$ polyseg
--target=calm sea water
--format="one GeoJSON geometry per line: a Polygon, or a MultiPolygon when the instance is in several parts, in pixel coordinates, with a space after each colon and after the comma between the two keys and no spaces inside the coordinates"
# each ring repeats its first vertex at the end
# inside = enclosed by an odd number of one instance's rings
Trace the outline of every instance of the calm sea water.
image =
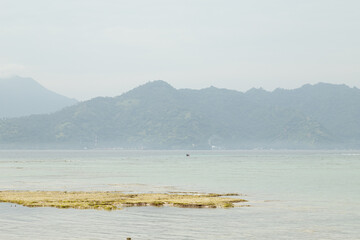
{"type": "Polygon", "coordinates": [[[148,239],[360,239],[360,152],[310,151],[202,151],[190,152],[190,157],[186,157],[186,151],[120,151],[110,150],[87,151],[0,151],[0,190],[82,190],[86,191],[103,190],[114,190],[130,192],[152,192],[191,191],[245,194],[251,207],[228,209],[184,209],[168,207],[135,207],[111,212],[105,211],[45,208],[28,208],[0,202],[0,240],[28,239],[44,239],[48,240],[73,239],[95,240],[100,239],[125,239],[130,236],[133,240],[148,239]]]}

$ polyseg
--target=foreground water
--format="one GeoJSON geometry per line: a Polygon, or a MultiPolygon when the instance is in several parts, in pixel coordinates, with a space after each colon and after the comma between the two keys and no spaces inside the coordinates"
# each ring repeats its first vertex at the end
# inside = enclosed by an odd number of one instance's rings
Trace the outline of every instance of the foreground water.
{"type": "Polygon", "coordinates": [[[228,209],[192,209],[144,207],[125,208],[119,211],[106,211],[42,208],[28,208],[6,203],[0,203],[0,239],[88,239],[125,239],[130,236],[133,240],[142,239],[360,239],[360,152],[258,151],[222,151],[190,152],[190,157],[185,156],[187,152],[181,151],[0,151],[0,190],[34,190],[89,191],[100,190],[104,191],[149,192],[195,191],[225,193],[243,193],[252,207],[228,209]]]}

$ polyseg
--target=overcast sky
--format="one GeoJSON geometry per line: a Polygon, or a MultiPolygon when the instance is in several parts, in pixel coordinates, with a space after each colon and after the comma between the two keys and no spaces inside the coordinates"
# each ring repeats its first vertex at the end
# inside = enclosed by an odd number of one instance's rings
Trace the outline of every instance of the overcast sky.
{"type": "Polygon", "coordinates": [[[177,88],[191,88],[198,89],[212,86],[245,91],[253,87],[271,90],[278,87],[285,88],[297,88],[304,84],[322,82],[345,84],[360,87],[360,0],[181,0],[0,0],[0,76],[20,75],[26,77],[31,77],[49,89],[67,96],[83,100],[98,96],[115,96],[152,80],[164,80],[177,88]]]}

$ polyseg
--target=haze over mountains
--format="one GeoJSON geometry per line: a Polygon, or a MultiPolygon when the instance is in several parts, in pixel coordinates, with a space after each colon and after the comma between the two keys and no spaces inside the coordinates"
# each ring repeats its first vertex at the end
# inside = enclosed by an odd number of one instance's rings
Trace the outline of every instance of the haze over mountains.
{"type": "Polygon", "coordinates": [[[360,90],[342,85],[336,85],[321,83],[314,85],[308,85],[292,90],[278,89],[270,93],[261,89],[252,89],[245,93],[212,87],[200,90],[176,89],[163,81],[152,81],[117,97],[111,98],[100,97],[71,106],[52,114],[31,116],[0,121],[0,147],[5,148],[118,148],[157,149],[242,149],[265,148],[300,149],[334,148],[339,149],[360,148],[360,90]]]}
{"type": "Polygon", "coordinates": [[[42,114],[51,113],[60,110],[65,107],[77,103],[76,99],[71,99],[51,91],[45,88],[32,79],[30,78],[13,77],[9,78],[4,78],[0,79],[0,118],[7,118],[24,116],[34,114],[42,114]]]}

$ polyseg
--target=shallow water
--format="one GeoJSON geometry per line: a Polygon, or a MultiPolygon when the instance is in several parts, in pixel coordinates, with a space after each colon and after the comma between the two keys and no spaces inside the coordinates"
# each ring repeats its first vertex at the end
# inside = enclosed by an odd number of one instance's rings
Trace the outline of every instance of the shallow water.
{"type": "Polygon", "coordinates": [[[0,151],[0,190],[83,190],[87,191],[100,190],[115,190],[129,192],[154,192],[187,191],[233,193],[243,193],[252,207],[228,209],[185,209],[166,207],[137,207],[109,212],[105,211],[43,208],[28,208],[6,203],[0,204],[0,239],[125,239],[130,236],[134,239],[359,239],[360,213],[360,152],[310,151],[200,151],[190,152],[190,157],[186,157],[184,151],[131,151],[100,150],[96,151],[0,151]]]}

